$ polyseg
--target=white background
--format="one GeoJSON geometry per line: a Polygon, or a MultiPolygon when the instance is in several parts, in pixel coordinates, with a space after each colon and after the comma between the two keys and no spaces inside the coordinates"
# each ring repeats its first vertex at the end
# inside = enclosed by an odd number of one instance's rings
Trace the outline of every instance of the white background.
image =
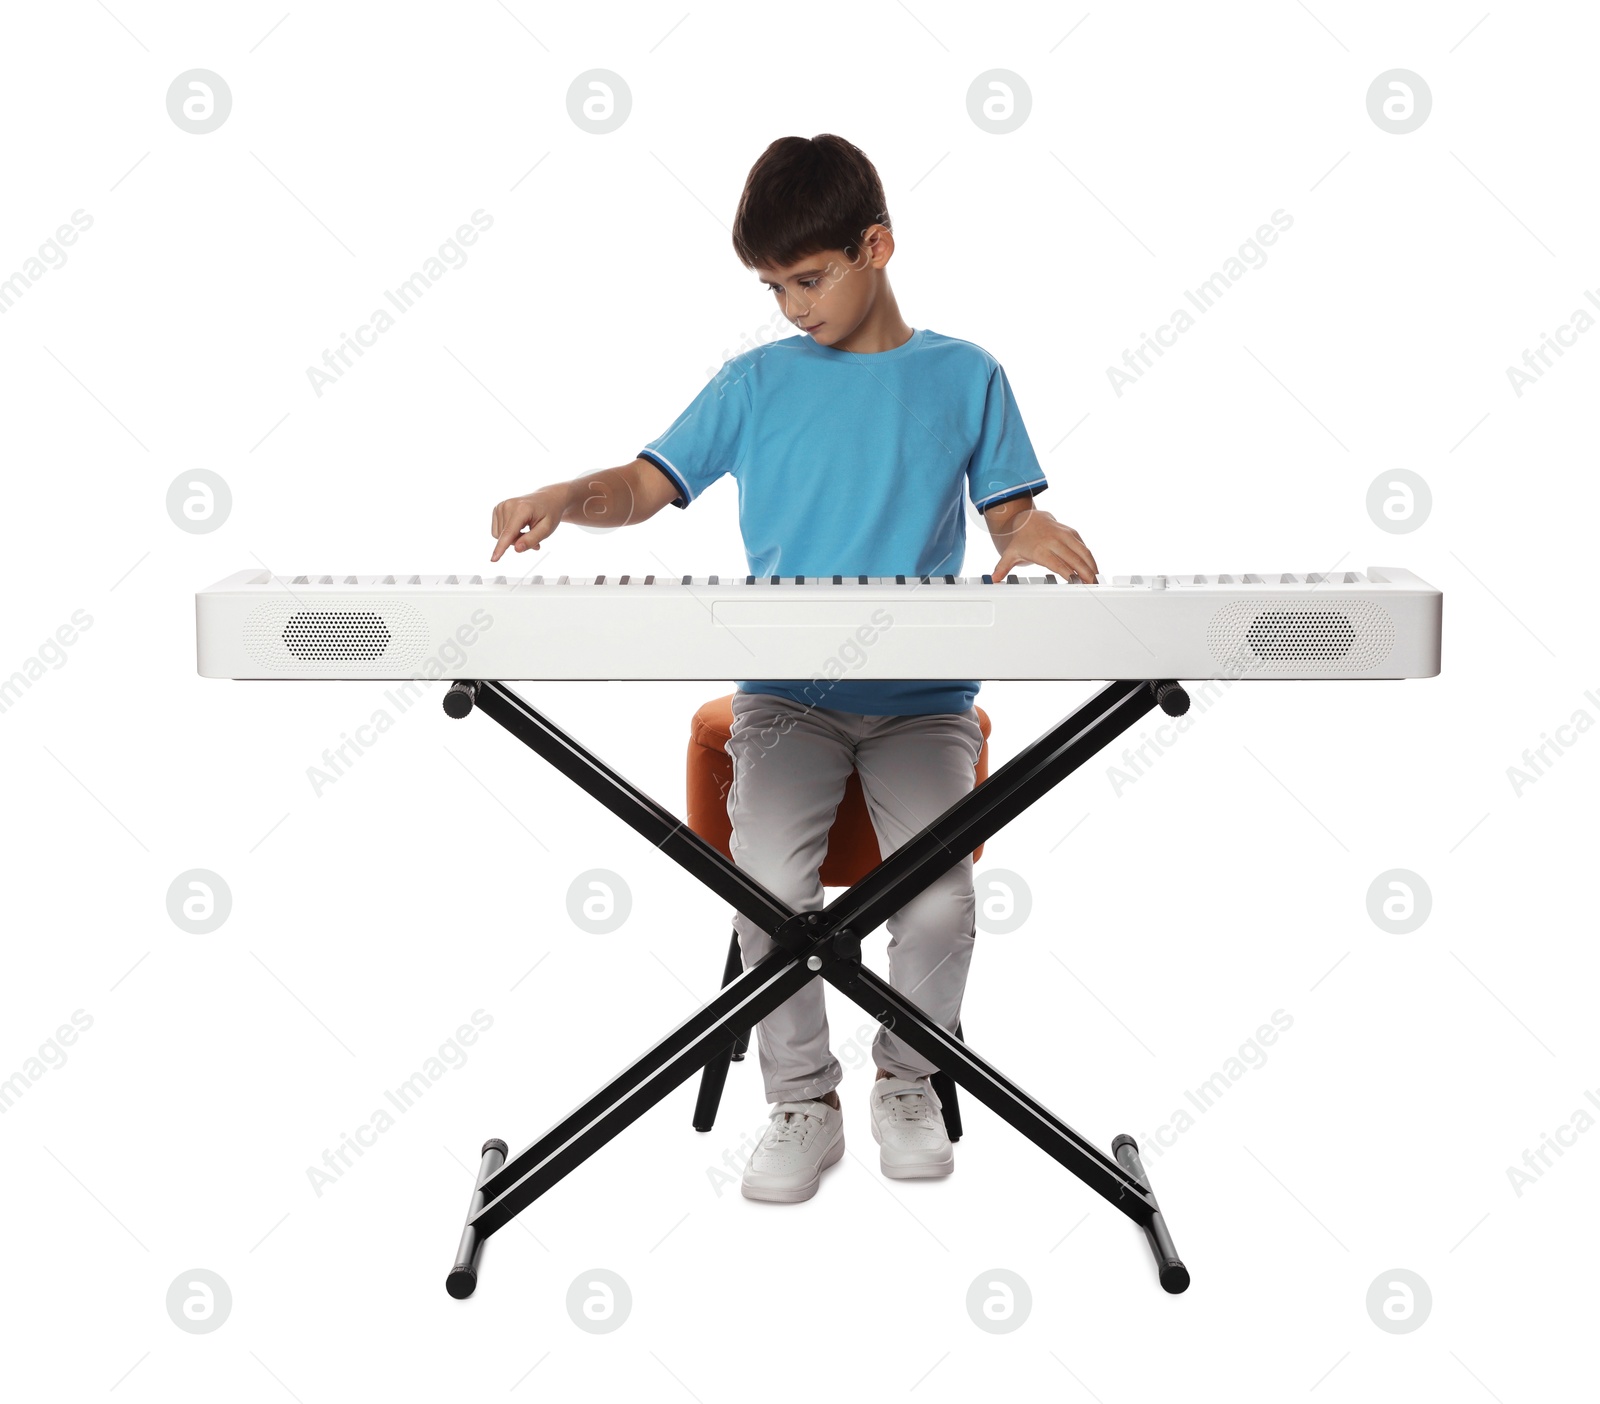
{"type": "MultiPolygon", "coordinates": [[[[718,1401],[763,1394],[1136,1400],[1173,1397],[1537,1399],[1590,1390],[1597,1129],[1517,1195],[1506,1173],[1595,1090],[1592,730],[1517,795],[1506,769],[1578,710],[1600,717],[1592,611],[1595,334],[1517,397],[1505,371],[1597,289],[1593,63],[1600,27],[1584,5],[1324,4],[781,7],[594,5],[223,7],[114,1],[8,11],[1,279],[82,209],[94,225],[0,316],[7,500],[0,675],[22,668],[78,609],[94,622],[0,718],[7,795],[0,1079],[20,1072],[76,1009],[93,1025],[0,1116],[6,1220],[3,1374],[19,1397],[297,1400],[593,1392],[718,1401]],[[688,1083],[495,1238],[471,1302],[442,1291],[483,1138],[529,1141],[715,992],[730,914],[687,876],[486,720],[449,723],[434,691],[318,797],[306,771],[384,702],[382,684],[218,683],[194,675],[192,593],[232,571],[481,571],[495,500],[632,456],[773,313],[727,236],[744,173],[772,138],[827,130],[860,144],[882,174],[899,242],[890,275],[908,322],[981,343],[1005,365],[1051,485],[1040,504],[1082,531],[1106,573],[1409,567],[1445,592],[1444,674],[1429,682],[1236,686],[1120,794],[1097,763],[992,839],[979,868],[1022,874],[1034,909],[1018,933],[980,937],[963,1016],[972,1045],[1096,1142],[1154,1134],[1279,1009],[1294,1026],[1148,1167],[1195,1285],[1164,1296],[1139,1230],[972,1099],[948,1182],[884,1182],[867,1128],[865,1067],[842,1085],[849,1154],[804,1207],[752,1205],[708,1175],[765,1117],[754,1060],[734,1067],[716,1131],[693,1133],[688,1083]],[[1138,384],[1117,397],[1105,372],[1279,208],[1294,227],[1138,384]],[[319,398],[305,372],[480,208],[494,224],[412,312],[319,398]],[[493,1027],[320,1197],[306,1174],[479,1009],[493,1027]],[[587,936],[567,916],[568,885],[597,866],[626,880],[633,914],[614,937],[587,936]],[[1424,76],[1434,109],[1420,130],[1393,136],[1367,116],[1368,85],[1396,66],[1424,76]],[[227,80],[233,112],[208,136],[179,130],[164,106],[173,78],[201,66],[227,80]],[[1434,507],[1420,530],[1392,536],[1367,516],[1368,485],[1396,467],[1423,475],[1434,507]],[[167,1316],[168,1285],[194,1267],[221,1275],[234,1303],[220,1330],[186,1335],[167,1316]],[[169,483],[202,467],[229,483],[232,512],[210,535],[180,532],[165,511],[169,483]],[[167,916],[167,887],[192,867],[222,875],[234,904],[220,930],[195,936],[167,916]],[[634,108],[617,132],[595,137],[568,118],[567,88],[592,67],[622,76],[634,108]],[[619,1331],[586,1334],[567,1315],[568,1286],[593,1267],[621,1274],[634,1305],[619,1331]],[[1009,1335],[980,1332],[964,1306],[971,1282],[998,1267],[1028,1282],[1032,1315],[1009,1335]],[[1369,1285],[1396,1267],[1428,1282],[1433,1314],[1409,1335],[1380,1331],[1365,1308],[1369,1285]],[[1428,922],[1397,936],[1368,917],[1367,888],[1388,868],[1415,871],[1433,892],[1428,922]],[[1002,137],[968,117],[968,86],[995,67],[1027,82],[1031,117],[1002,137]]],[[[676,811],[690,715],[714,686],[530,685],[533,703],[676,811]]],[[[669,510],[618,539],[563,527],[543,554],[546,571],[740,571],[734,484],[726,478],[686,512],[669,510]]],[[[997,766],[1080,702],[1084,685],[986,685],[997,766]]],[[[866,1016],[829,992],[840,1057],[866,1016]]],[[[989,570],[997,553],[974,538],[965,572],[989,570]]]]}

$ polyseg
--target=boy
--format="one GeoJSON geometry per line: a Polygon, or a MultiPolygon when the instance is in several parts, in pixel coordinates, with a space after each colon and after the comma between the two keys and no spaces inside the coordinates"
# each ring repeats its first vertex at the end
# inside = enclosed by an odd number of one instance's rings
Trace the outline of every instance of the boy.
{"type": "MultiPolygon", "coordinates": [[[[886,274],[895,243],[879,177],[866,155],[840,137],[775,140],[751,169],[737,211],[732,240],[741,263],[756,272],[800,334],[732,357],[663,435],[645,445],[632,463],[499,503],[493,512],[494,559],[538,546],[563,520],[615,527],[647,519],[669,503],[682,509],[726,472],[738,480],[741,534],[752,575],[960,575],[965,543],[964,490],[982,514],[1001,558],[991,573],[997,581],[1022,562],[1092,583],[1098,567],[1079,535],[1031,502],[1047,485],[1001,368],[981,347],[905,323],[886,274]]],[[[973,704],[979,681],[838,679],[739,681],[728,749],[735,765],[728,800],[733,861],[797,911],[821,910],[825,902],[818,871],[848,774],[856,769],[882,854],[889,854],[972,789],[982,738],[973,704]]],[[[748,1198],[793,1203],[812,1197],[822,1171],[842,1157],[841,1066],[829,1049],[823,982],[815,979],[759,1024],[757,1040],[771,1120],[743,1175],[742,1192],[748,1198]]],[[[974,939],[972,860],[970,852],[887,921],[890,982],[952,1033],[957,1023],[974,939]]],[[[882,1172],[895,1179],[950,1174],[954,1157],[929,1077],[934,1067],[882,1027],[872,1047],[878,1071],[869,1101],[882,1172]]],[[[747,970],[772,951],[772,939],[739,914],[734,920],[747,970]]]]}

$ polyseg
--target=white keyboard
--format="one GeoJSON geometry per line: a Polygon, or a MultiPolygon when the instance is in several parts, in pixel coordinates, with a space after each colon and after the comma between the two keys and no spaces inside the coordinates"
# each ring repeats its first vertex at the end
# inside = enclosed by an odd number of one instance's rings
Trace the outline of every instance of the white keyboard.
{"type": "Polygon", "coordinates": [[[1374,567],[1362,572],[1118,576],[1097,585],[1070,583],[1045,574],[986,577],[800,577],[604,575],[594,577],[274,575],[262,570],[239,572],[196,595],[198,668],[202,676],[236,678],[579,680],[1008,679],[1400,678],[1434,676],[1440,669],[1441,592],[1404,569],[1374,567]]]}

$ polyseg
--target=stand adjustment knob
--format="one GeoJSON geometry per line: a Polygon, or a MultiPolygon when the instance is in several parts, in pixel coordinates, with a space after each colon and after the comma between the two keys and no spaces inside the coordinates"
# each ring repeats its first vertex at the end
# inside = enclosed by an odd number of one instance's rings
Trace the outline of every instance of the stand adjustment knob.
{"type": "Polygon", "coordinates": [[[1190,708],[1190,697],[1180,683],[1175,680],[1153,683],[1157,703],[1166,714],[1173,717],[1183,716],[1190,708]]]}
{"type": "Polygon", "coordinates": [[[443,699],[443,709],[448,716],[455,719],[462,719],[469,715],[474,708],[478,683],[471,681],[456,681],[451,684],[443,699]]]}

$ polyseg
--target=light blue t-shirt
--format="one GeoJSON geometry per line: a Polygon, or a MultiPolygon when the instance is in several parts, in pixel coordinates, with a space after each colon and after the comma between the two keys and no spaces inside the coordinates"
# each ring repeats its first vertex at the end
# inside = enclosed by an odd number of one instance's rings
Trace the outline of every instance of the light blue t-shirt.
{"type": "MultiPolygon", "coordinates": [[[[731,357],[668,429],[641,450],[680,490],[674,505],[684,508],[726,472],[738,482],[740,526],[750,574],[812,577],[960,575],[967,537],[962,492],[980,509],[1048,486],[1001,365],[974,343],[918,328],[902,346],[876,353],[853,353],[819,345],[801,334],[731,357]]],[[[739,681],[742,691],[777,694],[811,706],[872,716],[963,712],[973,705],[980,681],[864,680],[846,674],[838,679],[739,681]]]]}

